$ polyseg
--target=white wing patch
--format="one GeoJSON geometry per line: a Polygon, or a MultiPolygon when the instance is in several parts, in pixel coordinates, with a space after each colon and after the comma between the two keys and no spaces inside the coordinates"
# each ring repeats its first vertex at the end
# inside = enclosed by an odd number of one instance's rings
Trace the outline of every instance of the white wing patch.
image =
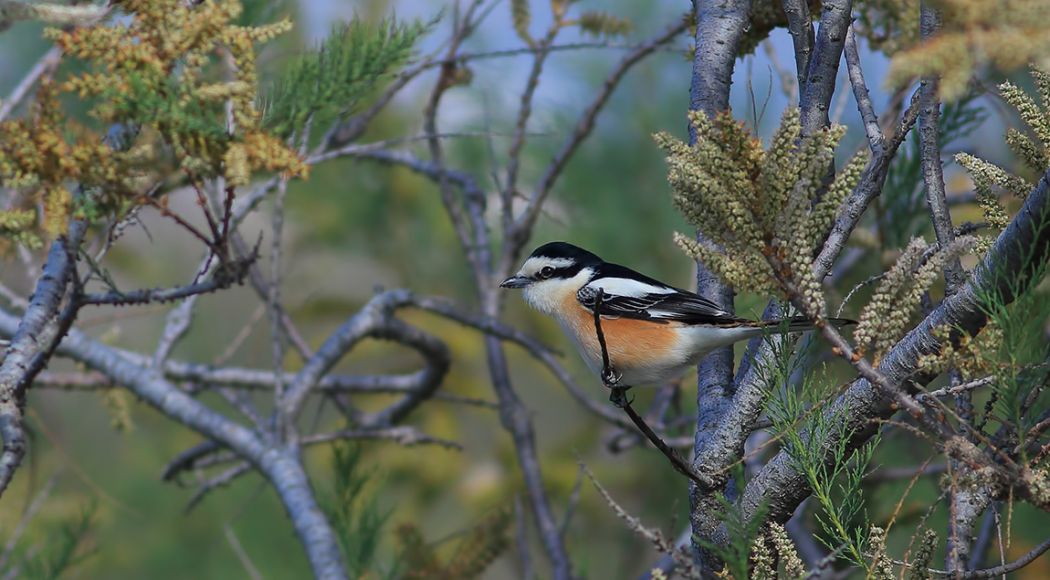
{"type": "Polygon", "coordinates": [[[673,288],[654,285],[639,281],[626,278],[608,277],[603,277],[588,283],[587,287],[594,289],[601,288],[605,294],[609,295],[625,297],[642,297],[657,294],[672,294],[678,292],[673,288]]]}

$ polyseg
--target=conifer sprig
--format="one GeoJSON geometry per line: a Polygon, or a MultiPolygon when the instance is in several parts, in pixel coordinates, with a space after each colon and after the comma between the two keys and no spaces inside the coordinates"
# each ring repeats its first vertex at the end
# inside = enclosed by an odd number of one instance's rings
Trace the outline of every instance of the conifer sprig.
{"type": "Polygon", "coordinates": [[[335,27],[329,37],[316,49],[305,54],[295,61],[273,85],[264,99],[265,124],[278,134],[289,135],[300,130],[312,115],[320,126],[336,116],[348,113],[366,96],[412,57],[417,40],[429,29],[429,25],[418,21],[404,22],[392,18],[375,25],[356,20],[335,27]]]}

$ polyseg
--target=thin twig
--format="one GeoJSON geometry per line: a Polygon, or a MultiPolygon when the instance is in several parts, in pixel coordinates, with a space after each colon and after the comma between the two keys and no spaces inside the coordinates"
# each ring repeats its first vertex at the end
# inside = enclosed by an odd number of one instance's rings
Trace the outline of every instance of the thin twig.
{"type": "Polygon", "coordinates": [[[604,295],[603,289],[599,288],[596,295],[593,310],[593,317],[596,336],[601,350],[602,360],[602,379],[606,387],[613,389],[611,399],[615,404],[623,409],[634,424],[654,445],[661,452],[668,458],[675,470],[702,486],[708,485],[711,483],[701,479],[691,467],[674,449],[669,446],[651,429],[643,418],[636,412],[624,392],[631,387],[618,385],[618,377],[611,363],[601,322],[601,308],[604,295]]]}
{"type": "Polygon", "coordinates": [[[869,143],[872,154],[879,154],[884,146],[885,137],[882,132],[862,71],[859,51],[854,30],[851,24],[847,31],[846,41],[844,49],[848,73],[858,107],[869,143]]]}
{"type": "Polygon", "coordinates": [[[619,505],[598,481],[595,476],[586,465],[580,462],[581,467],[583,471],[607,504],[620,519],[624,521],[630,530],[653,544],[657,551],[671,556],[674,560],[677,571],[687,578],[698,578],[692,558],[666,539],[659,531],[645,527],[638,518],[631,515],[619,505]]]}
{"type": "Polygon", "coordinates": [[[41,509],[53,490],[61,472],[57,471],[51,476],[40,490],[35,494],[30,502],[23,511],[18,522],[10,533],[3,551],[0,555],[0,570],[3,570],[30,523],[41,509]]]}
{"type": "Polygon", "coordinates": [[[228,523],[224,525],[224,535],[231,548],[244,568],[245,571],[252,580],[263,580],[263,577],[244,549],[231,525],[228,523]]]}
{"type": "Polygon", "coordinates": [[[61,60],[62,52],[59,47],[53,46],[40,58],[26,74],[5,100],[0,101],[0,122],[6,120],[26,97],[39,80],[53,71],[58,65],[61,60]]]}

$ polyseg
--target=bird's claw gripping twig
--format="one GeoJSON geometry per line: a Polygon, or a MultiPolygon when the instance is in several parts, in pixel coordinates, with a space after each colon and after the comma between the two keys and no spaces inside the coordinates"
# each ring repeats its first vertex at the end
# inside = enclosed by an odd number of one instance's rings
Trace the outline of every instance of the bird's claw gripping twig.
{"type": "Polygon", "coordinates": [[[626,395],[630,387],[610,386],[611,390],[609,399],[612,404],[619,408],[623,409],[629,406],[634,400],[628,400],[626,395]]]}

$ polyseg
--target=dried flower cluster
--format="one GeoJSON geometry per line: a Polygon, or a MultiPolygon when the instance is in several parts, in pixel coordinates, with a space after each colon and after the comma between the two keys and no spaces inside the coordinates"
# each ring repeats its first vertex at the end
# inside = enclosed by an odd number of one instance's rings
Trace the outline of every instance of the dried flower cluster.
{"type": "Polygon", "coordinates": [[[727,112],[708,118],[702,111],[689,114],[697,136],[695,145],[689,145],[663,132],[654,137],[666,153],[675,205],[704,236],[704,243],[678,233],[675,241],[689,254],[736,288],[771,294],[781,287],[777,280],[790,280],[815,313],[823,312],[823,296],[812,274],[813,253],[830,229],[840,204],[857,182],[865,162],[863,154],[853,158],[827,186],[825,178],[834,158],[835,147],[846,129],[838,125],[802,138],[797,109],[788,110],[768,150],[727,112]]]}
{"type": "Polygon", "coordinates": [[[878,580],[893,580],[897,576],[893,573],[892,560],[888,553],[886,544],[887,534],[886,530],[877,526],[871,526],[869,536],[868,554],[870,565],[868,569],[868,577],[878,580]]]}
{"type": "Polygon", "coordinates": [[[910,562],[910,567],[907,576],[909,580],[924,580],[930,577],[928,570],[933,559],[937,545],[938,537],[937,533],[932,530],[927,528],[923,532],[922,538],[920,542],[918,550],[910,562]]]}
{"type": "Polygon", "coordinates": [[[923,295],[939,277],[945,263],[959,256],[974,244],[973,238],[963,236],[945,248],[932,247],[919,237],[912,240],[890,270],[883,275],[882,280],[870,300],[861,313],[854,337],[859,352],[869,352],[873,354],[876,363],[886,351],[895,344],[909,327],[910,320],[917,310],[923,295]]]}
{"type": "Polygon", "coordinates": [[[961,96],[965,92],[972,75],[979,67],[989,63],[1003,70],[1012,70],[1033,61],[1043,65],[1050,63],[1050,30],[1044,24],[1047,7],[1045,0],[1003,0],[992,2],[985,0],[939,0],[936,4],[942,16],[942,27],[934,37],[894,55],[888,77],[888,83],[894,86],[903,86],[920,76],[937,76],[941,78],[940,90],[944,98],[951,99],[961,96]]]}
{"type": "Polygon", "coordinates": [[[44,80],[31,113],[26,118],[0,123],[0,184],[18,191],[16,207],[0,213],[0,230],[19,241],[39,243],[38,232],[56,235],[65,231],[69,217],[91,218],[103,213],[128,211],[145,192],[174,166],[192,181],[222,175],[232,185],[245,184],[252,171],[262,170],[304,176],[308,167],[282,141],[262,129],[256,106],[255,44],[269,40],[291,27],[288,20],[260,28],[234,25],[242,7],[236,0],[208,1],[192,6],[177,0],[126,0],[115,3],[129,18],[118,26],[104,21],[84,28],[52,29],[45,33],[70,57],[85,60],[87,68],[61,82],[44,80]],[[70,118],[59,105],[60,92],[72,93],[89,103],[89,115],[104,126],[119,124],[137,129],[135,139],[125,147],[109,148],[97,131],[70,118]],[[92,195],[75,203],[71,183],[92,195]],[[216,81],[218,66],[228,66],[230,81],[216,81]],[[35,216],[35,205],[43,204],[44,216],[35,216]],[[225,106],[229,103],[232,112],[228,121],[225,106]]]}

